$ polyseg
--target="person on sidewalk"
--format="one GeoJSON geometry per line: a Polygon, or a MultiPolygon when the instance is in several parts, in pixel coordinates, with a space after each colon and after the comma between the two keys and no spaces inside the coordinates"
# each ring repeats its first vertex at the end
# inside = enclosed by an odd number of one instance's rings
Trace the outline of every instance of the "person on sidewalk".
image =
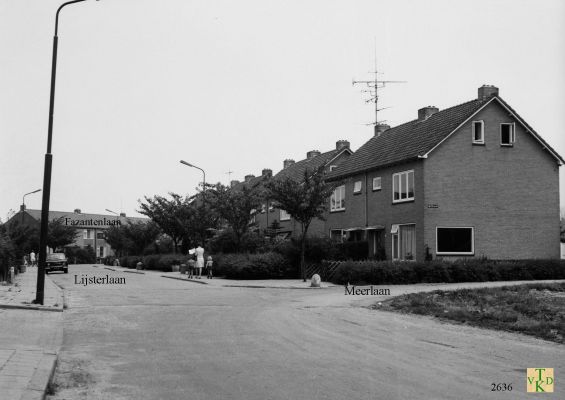
{"type": "Polygon", "coordinates": [[[187,263],[188,264],[187,279],[191,279],[194,277],[195,261],[193,255],[189,255],[189,259],[187,263]]]}
{"type": "Polygon", "coordinates": [[[36,266],[36,255],[33,249],[32,252],[30,254],[30,258],[31,266],[36,266]]]}
{"type": "Polygon", "coordinates": [[[196,267],[197,275],[198,273],[197,279],[201,279],[202,270],[204,267],[204,250],[199,243],[198,246],[195,250],[196,258],[196,267]]]}
{"type": "Polygon", "coordinates": [[[206,265],[207,273],[207,277],[208,279],[212,279],[213,277],[212,271],[213,263],[212,256],[208,256],[207,258],[206,265]]]}

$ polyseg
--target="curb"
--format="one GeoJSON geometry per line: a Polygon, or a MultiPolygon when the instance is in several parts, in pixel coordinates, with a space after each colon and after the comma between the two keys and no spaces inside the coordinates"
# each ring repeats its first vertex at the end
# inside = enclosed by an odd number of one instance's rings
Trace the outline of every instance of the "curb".
{"type": "Polygon", "coordinates": [[[249,288],[259,288],[280,289],[296,289],[300,290],[319,289],[327,289],[335,286],[323,287],[290,287],[270,286],[248,285],[222,285],[222,287],[228,287],[249,288]]]}
{"type": "Polygon", "coordinates": [[[126,270],[122,270],[121,272],[129,273],[138,274],[145,274],[145,272],[134,271],[126,270]]]}
{"type": "Polygon", "coordinates": [[[187,282],[197,283],[199,284],[203,284],[207,285],[209,283],[197,280],[191,280],[183,278],[169,276],[161,275],[161,277],[172,279],[179,280],[187,282]]]}
{"type": "Polygon", "coordinates": [[[44,354],[36,370],[24,392],[20,400],[44,400],[46,397],[48,388],[52,382],[57,364],[58,356],[56,353],[44,353],[44,354]]]}
{"type": "Polygon", "coordinates": [[[112,268],[108,267],[104,267],[104,269],[110,270],[115,272],[116,270],[112,268]]]}
{"type": "Polygon", "coordinates": [[[0,309],[20,309],[33,310],[44,311],[59,312],[63,312],[63,306],[54,308],[53,307],[37,305],[24,305],[0,304],[0,309]]]}

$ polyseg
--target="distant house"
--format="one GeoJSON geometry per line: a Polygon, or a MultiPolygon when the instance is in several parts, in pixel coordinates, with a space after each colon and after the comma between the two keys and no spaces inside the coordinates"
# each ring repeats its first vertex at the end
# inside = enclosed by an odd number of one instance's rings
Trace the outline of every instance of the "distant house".
{"type": "MultiPolygon", "coordinates": [[[[304,172],[309,171],[314,172],[322,166],[327,173],[333,170],[344,161],[351,156],[350,143],[345,140],[338,140],[335,149],[322,153],[317,150],[307,151],[306,158],[297,162],[290,159],[283,160],[283,169],[275,175],[272,179],[284,179],[288,177],[300,181],[304,179],[304,172]]],[[[295,221],[286,211],[275,207],[274,202],[266,197],[265,201],[257,212],[254,219],[258,227],[261,232],[266,232],[270,235],[276,235],[286,237],[295,236],[300,234],[300,224],[295,221]]],[[[325,228],[324,221],[317,219],[312,221],[309,230],[310,236],[321,236],[325,235],[325,228]]]]}
{"type": "Polygon", "coordinates": [[[334,193],[330,202],[330,212],[325,227],[327,233],[336,240],[369,241],[369,257],[383,249],[388,260],[421,260],[432,258],[488,257],[494,259],[560,258],[559,233],[559,168],[565,160],[499,96],[498,87],[481,86],[476,99],[443,110],[430,106],[418,110],[418,118],[393,128],[378,126],[373,137],[329,175],[328,179],[345,182],[334,193]]]}
{"type": "MultiPolygon", "coordinates": [[[[78,246],[82,248],[89,246],[95,250],[97,258],[102,258],[108,256],[114,255],[113,251],[110,246],[106,241],[105,231],[110,227],[128,223],[141,221],[146,222],[150,220],[146,218],[126,217],[125,212],[119,215],[98,214],[82,213],[80,209],[75,209],[73,212],[49,211],[49,221],[60,219],[66,225],[74,227],[78,232],[75,242],[70,246],[78,246]]],[[[39,231],[41,216],[41,210],[25,209],[23,206],[18,213],[13,216],[6,223],[7,226],[16,222],[25,226],[36,227],[39,231]]]]}

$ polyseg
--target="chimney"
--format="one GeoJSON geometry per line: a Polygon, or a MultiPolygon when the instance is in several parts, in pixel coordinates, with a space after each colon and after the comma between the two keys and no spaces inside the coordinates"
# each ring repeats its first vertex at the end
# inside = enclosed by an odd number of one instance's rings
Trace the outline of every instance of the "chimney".
{"type": "Polygon", "coordinates": [[[74,213],[79,214],[81,214],[81,210],[77,208],[78,209],[74,209],[74,213]]]}
{"type": "Polygon", "coordinates": [[[341,150],[345,148],[349,149],[350,147],[350,142],[346,140],[340,140],[336,142],[336,150],[341,150]]]}
{"type": "Polygon", "coordinates": [[[238,180],[231,180],[230,185],[230,187],[233,187],[240,183],[238,180]]]}
{"type": "Polygon", "coordinates": [[[436,107],[434,106],[428,106],[422,108],[418,110],[418,120],[422,121],[427,119],[432,115],[438,112],[440,110],[436,107]]]}
{"type": "Polygon", "coordinates": [[[255,177],[254,175],[250,174],[251,175],[247,175],[244,177],[244,181],[246,182],[249,182],[251,179],[255,177]]]}
{"type": "Polygon", "coordinates": [[[272,177],[272,170],[270,169],[264,169],[263,168],[261,176],[262,175],[264,177],[270,177],[268,178],[272,177]]]}
{"type": "Polygon", "coordinates": [[[498,96],[499,90],[498,88],[492,85],[484,85],[479,88],[478,89],[478,99],[480,100],[484,100],[493,97],[498,96]]]}
{"type": "Polygon", "coordinates": [[[285,159],[283,163],[283,169],[285,169],[294,164],[295,162],[294,160],[290,159],[285,159]]]}
{"type": "Polygon", "coordinates": [[[119,214],[121,218],[122,217],[126,217],[126,213],[123,213],[123,212],[119,214]]]}
{"type": "Polygon", "coordinates": [[[321,152],[317,150],[313,150],[308,152],[307,151],[306,158],[309,159],[310,159],[320,155],[321,153],[321,152]]]}
{"type": "Polygon", "coordinates": [[[383,132],[391,128],[390,127],[388,124],[384,124],[378,123],[380,124],[375,125],[375,136],[379,137],[383,132]]]}
{"type": "Polygon", "coordinates": [[[21,204],[23,205],[20,205],[20,212],[26,211],[25,210],[26,208],[25,204],[21,204]]]}

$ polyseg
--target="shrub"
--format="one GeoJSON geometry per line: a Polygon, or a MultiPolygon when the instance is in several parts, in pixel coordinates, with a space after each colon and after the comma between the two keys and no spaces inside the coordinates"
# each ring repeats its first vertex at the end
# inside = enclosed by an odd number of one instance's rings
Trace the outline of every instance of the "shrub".
{"type": "Polygon", "coordinates": [[[12,266],[15,260],[16,254],[15,248],[12,242],[7,234],[3,231],[0,225],[0,281],[6,280],[8,275],[10,266],[12,266]]]}
{"type": "MultiPolygon", "coordinates": [[[[179,265],[186,262],[186,257],[180,254],[167,254],[165,255],[155,256],[159,258],[158,259],[156,265],[156,269],[167,272],[172,272],[172,265],[179,265]]],[[[145,268],[149,269],[148,267],[145,268]]]]}
{"type": "Polygon", "coordinates": [[[121,266],[126,268],[135,269],[138,262],[142,261],[142,257],[140,256],[125,256],[120,258],[120,264],[121,266]]]}
{"type": "Polygon", "coordinates": [[[530,260],[508,261],[480,260],[459,260],[452,262],[435,261],[431,262],[395,262],[385,261],[381,262],[369,261],[359,262],[347,261],[338,266],[331,281],[338,284],[390,284],[470,282],[499,281],[528,280],[565,279],[565,260],[530,260]]]}
{"type": "Polygon", "coordinates": [[[256,254],[224,254],[215,256],[214,271],[215,275],[220,276],[224,276],[230,279],[271,279],[297,276],[297,270],[293,268],[286,258],[280,254],[273,252],[267,252],[256,254]]]}
{"type": "Polygon", "coordinates": [[[69,262],[73,264],[81,264],[96,263],[96,256],[94,250],[91,246],[87,246],[83,248],[76,246],[65,247],[65,254],[69,262]]]}
{"type": "Polygon", "coordinates": [[[115,256],[107,256],[103,258],[102,261],[104,265],[112,266],[113,265],[116,258],[115,256]]]}

